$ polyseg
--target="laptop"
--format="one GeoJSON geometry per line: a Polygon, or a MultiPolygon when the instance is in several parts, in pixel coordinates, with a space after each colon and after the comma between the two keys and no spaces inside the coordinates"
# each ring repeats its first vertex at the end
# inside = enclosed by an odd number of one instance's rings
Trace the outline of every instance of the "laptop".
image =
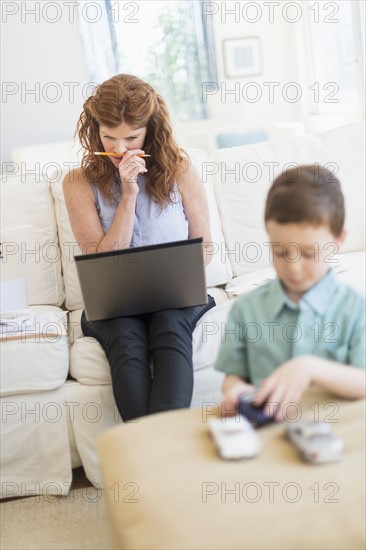
{"type": "Polygon", "coordinates": [[[75,255],[76,266],[85,308],[87,321],[103,320],[124,316],[131,316],[165,310],[201,305],[207,303],[206,283],[203,256],[203,237],[186,240],[86,255],[75,255]]]}

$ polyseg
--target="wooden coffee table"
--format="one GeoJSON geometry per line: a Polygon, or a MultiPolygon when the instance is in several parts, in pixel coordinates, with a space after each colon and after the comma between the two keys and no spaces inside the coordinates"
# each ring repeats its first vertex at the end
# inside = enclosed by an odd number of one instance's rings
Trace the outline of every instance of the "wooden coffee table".
{"type": "Polygon", "coordinates": [[[114,428],[104,433],[98,441],[104,484],[104,495],[117,548],[133,550],[152,549],[221,549],[365,549],[365,401],[349,401],[337,399],[317,388],[311,388],[302,399],[298,410],[301,418],[331,422],[333,432],[344,439],[346,456],[341,462],[324,465],[310,465],[301,461],[296,451],[283,435],[284,429],[282,424],[270,425],[259,430],[264,448],[256,459],[223,462],[218,456],[207,428],[207,420],[219,409],[218,405],[208,404],[203,408],[156,414],[114,428]]]}

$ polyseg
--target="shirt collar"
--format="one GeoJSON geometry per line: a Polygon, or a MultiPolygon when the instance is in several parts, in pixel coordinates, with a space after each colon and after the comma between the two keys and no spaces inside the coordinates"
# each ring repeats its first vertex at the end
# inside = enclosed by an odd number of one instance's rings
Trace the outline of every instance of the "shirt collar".
{"type": "Polygon", "coordinates": [[[338,282],[336,275],[333,269],[329,269],[327,273],[312,287],[306,292],[298,303],[292,302],[286,294],[278,277],[277,277],[269,284],[267,302],[270,317],[275,318],[286,305],[290,309],[300,311],[304,311],[310,308],[319,314],[324,314],[327,308],[338,282]]]}
{"type": "Polygon", "coordinates": [[[281,311],[286,304],[290,307],[296,306],[289,299],[284,291],[280,281],[277,276],[268,286],[268,291],[267,300],[268,312],[271,319],[275,318],[281,311]]]}
{"type": "Polygon", "coordinates": [[[301,305],[305,304],[313,309],[319,314],[324,314],[339,283],[336,275],[333,269],[330,268],[326,274],[312,287],[305,293],[300,301],[301,305]]]}

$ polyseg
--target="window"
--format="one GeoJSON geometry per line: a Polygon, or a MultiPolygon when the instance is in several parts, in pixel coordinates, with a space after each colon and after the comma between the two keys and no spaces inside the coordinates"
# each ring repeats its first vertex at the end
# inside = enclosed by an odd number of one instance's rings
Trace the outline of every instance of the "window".
{"type": "Polygon", "coordinates": [[[149,82],[164,98],[168,104],[173,121],[178,122],[197,120],[207,118],[206,105],[202,100],[202,82],[217,80],[211,21],[203,22],[201,1],[156,1],[122,2],[104,0],[102,14],[97,22],[93,24],[81,20],[80,28],[82,34],[90,77],[94,82],[100,82],[118,73],[128,73],[133,74],[149,82]]]}
{"type": "Polygon", "coordinates": [[[362,45],[362,40],[364,9],[363,2],[342,1],[321,3],[308,0],[308,16],[307,35],[309,59],[309,80],[312,84],[310,88],[311,94],[311,114],[325,114],[362,111],[363,107],[364,85],[364,75],[362,70],[364,55],[364,39],[362,45]]]}
{"type": "Polygon", "coordinates": [[[109,0],[104,0],[98,3],[91,3],[87,6],[81,2],[78,5],[78,17],[79,27],[82,39],[88,75],[92,83],[100,83],[118,73],[117,52],[116,40],[114,32],[114,23],[109,0]]]}

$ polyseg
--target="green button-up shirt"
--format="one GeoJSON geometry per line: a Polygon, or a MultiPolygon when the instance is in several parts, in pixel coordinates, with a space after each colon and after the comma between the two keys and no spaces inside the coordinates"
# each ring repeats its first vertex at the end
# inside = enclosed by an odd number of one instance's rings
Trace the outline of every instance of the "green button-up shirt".
{"type": "Polygon", "coordinates": [[[365,299],[352,288],[340,282],[331,268],[326,275],[308,291],[304,294],[299,303],[292,302],[285,293],[278,278],[266,285],[237,299],[230,312],[226,325],[222,325],[221,338],[222,342],[215,368],[227,374],[234,374],[256,385],[283,363],[294,357],[304,355],[313,355],[344,364],[365,368],[365,299]]]}

